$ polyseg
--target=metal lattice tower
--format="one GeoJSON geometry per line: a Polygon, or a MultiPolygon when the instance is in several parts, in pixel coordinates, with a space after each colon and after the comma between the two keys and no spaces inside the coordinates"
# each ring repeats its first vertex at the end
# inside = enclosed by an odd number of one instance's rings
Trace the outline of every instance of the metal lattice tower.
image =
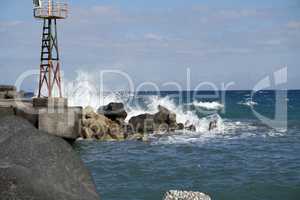
{"type": "Polygon", "coordinates": [[[42,40],[40,62],[40,71],[39,84],[38,97],[41,97],[42,88],[45,87],[48,97],[52,97],[55,85],[58,89],[59,97],[62,97],[61,79],[60,64],[59,50],[58,46],[57,31],[57,20],[67,18],[68,12],[68,7],[66,3],[57,2],[53,0],[34,0],[34,17],[43,20],[43,25],[42,40]]]}

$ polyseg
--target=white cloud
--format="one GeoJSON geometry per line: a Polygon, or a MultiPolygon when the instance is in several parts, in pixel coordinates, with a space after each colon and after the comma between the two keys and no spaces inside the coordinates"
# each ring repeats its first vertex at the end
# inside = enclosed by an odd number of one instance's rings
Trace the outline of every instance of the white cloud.
{"type": "Polygon", "coordinates": [[[282,39],[268,39],[270,40],[266,40],[257,42],[257,44],[265,46],[275,46],[283,44],[282,43],[282,39]]]}
{"type": "Polygon", "coordinates": [[[145,39],[152,40],[161,41],[165,38],[164,37],[158,34],[152,33],[146,33],[144,36],[145,39]]]}
{"type": "Polygon", "coordinates": [[[287,27],[291,29],[300,29],[300,21],[290,21],[289,23],[288,21],[287,27]]]}
{"type": "Polygon", "coordinates": [[[19,21],[15,20],[16,21],[0,21],[0,32],[4,32],[11,28],[16,27],[16,26],[21,24],[23,22],[19,21]]]}
{"type": "Polygon", "coordinates": [[[93,6],[91,9],[94,14],[105,15],[120,15],[120,11],[114,7],[110,6],[93,6]]]}
{"type": "Polygon", "coordinates": [[[246,18],[257,18],[262,19],[270,15],[270,12],[266,10],[250,9],[224,9],[220,10],[210,11],[214,13],[211,15],[207,14],[208,17],[207,18],[208,20],[213,21],[217,20],[222,22],[223,21],[228,21],[237,20],[241,19],[242,20],[246,18]]]}
{"type": "Polygon", "coordinates": [[[23,22],[19,21],[15,20],[16,21],[0,21],[0,28],[7,28],[16,26],[21,24],[23,22]]]}

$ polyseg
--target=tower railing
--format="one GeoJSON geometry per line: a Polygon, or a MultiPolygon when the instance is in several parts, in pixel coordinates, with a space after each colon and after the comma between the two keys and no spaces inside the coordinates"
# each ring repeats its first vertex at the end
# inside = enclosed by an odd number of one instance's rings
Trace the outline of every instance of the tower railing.
{"type": "Polygon", "coordinates": [[[35,19],[36,18],[44,19],[47,18],[60,19],[64,19],[68,17],[68,4],[64,3],[45,3],[47,4],[43,4],[41,7],[37,7],[33,9],[35,19]]]}

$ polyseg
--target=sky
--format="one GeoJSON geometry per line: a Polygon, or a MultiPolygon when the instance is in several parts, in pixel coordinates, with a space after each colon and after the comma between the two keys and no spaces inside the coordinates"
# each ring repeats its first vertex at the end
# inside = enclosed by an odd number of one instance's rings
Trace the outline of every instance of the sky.
{"type": "MultiPolygon", "coordinates": [[[[70,11],[68,19],[59,21],[59,42],[64,79],[69,80],[76,79],[78,72],[83,72],[89,76],[99,75],[100,70],[120,70],[128,75],[136,85],[146,82],[152,82],[158,85],[161,90],[175,89],[165,83],[172,82],[179,83],[184,88],[195,88],[199,83],[210,82],[220,88],[222,84],[235,83],[230,89],[251,89],[263,78],[286,66],[288,67],[288,81],[286,85],[288,89],[300,89],[300,23],[300,0],[150,0],[68,0],[70,11]],[[187,67],[190,71],[191,83],[187,84],[187,67]]],[[[40,49],[42,26],[42,22],[34,19],[32,15],[32,0],[0,0],[0,84],[14,84],[20,75],[28,70],[39,69],[40,49]]],[[[126,87],[128,81],[121,77],[107,75],[107,84],[113,88],[120,89],[126,87]]],[[[34,81],[29,78],[21,86],[26,90],[34,90],[36,86],[36,76],[34,81]]]]}

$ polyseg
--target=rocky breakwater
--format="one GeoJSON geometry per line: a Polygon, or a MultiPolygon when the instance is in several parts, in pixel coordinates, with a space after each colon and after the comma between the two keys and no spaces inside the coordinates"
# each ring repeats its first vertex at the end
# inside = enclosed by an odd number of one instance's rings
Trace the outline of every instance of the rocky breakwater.
{"type": "Polygon", "coordinates": [[[82,132],[81,137],[84,139],[96,139],[102,141],[111,141],[134,140],[139,140],[146,141],[149,134],[154,134],[159,133],[161,134],[169,132],[173,132],[177,130],[195,130],[194,126],[185,127],[185,125],[181,123],[177,123],[176,118],[176,114],[170,111],[166,108],[162,106],[158,106],[158,112],[154,114],[147,114],[147,113],[132,117],[128,122],[125,121],[127,113],[122,103],[110,103],[110,104],[100,107],[96,113],[92,107],[86,107],[83,111],[82,128],[82,132]]]}
{"type": "Polygon", "coordinates": [[[38,130],[25,120],[17,117],[7,117],[1,119],[0,124],[0,199],[29,200],[55,200],[59,199],[74,200],[98,200],[99,198],[91,176],[89,172],[84,166],[78,155],[74,152],[71,145],[61,138],[47,134],[38,130]]]}
{"type": "Polygon", "coordinates": [[[82,128],[82,132],[81,137],[84,139],[95,139],[101,141],[113,141],[134,140],[143,140],[145,135],[135,133],[132,129],[130,125],[125,122],[125,118],[128,117],[123,104],[115,103],[110,103],[109,105],[100,107],[96,113],[92,107],[87,107],[83,109],[82,128]]]}
{"type": "Polygon", "coordinates": [[[93,108],[89,107],[87,107],[83,110],[82,129],[82,137],[85,139],[91,139],[91,138],[100,140],[105,141],[119,140],[123,140],[126,137],[122,128],[116,121],[113,121],[102,114],[101,114],[94,112],[93,108]]]}

